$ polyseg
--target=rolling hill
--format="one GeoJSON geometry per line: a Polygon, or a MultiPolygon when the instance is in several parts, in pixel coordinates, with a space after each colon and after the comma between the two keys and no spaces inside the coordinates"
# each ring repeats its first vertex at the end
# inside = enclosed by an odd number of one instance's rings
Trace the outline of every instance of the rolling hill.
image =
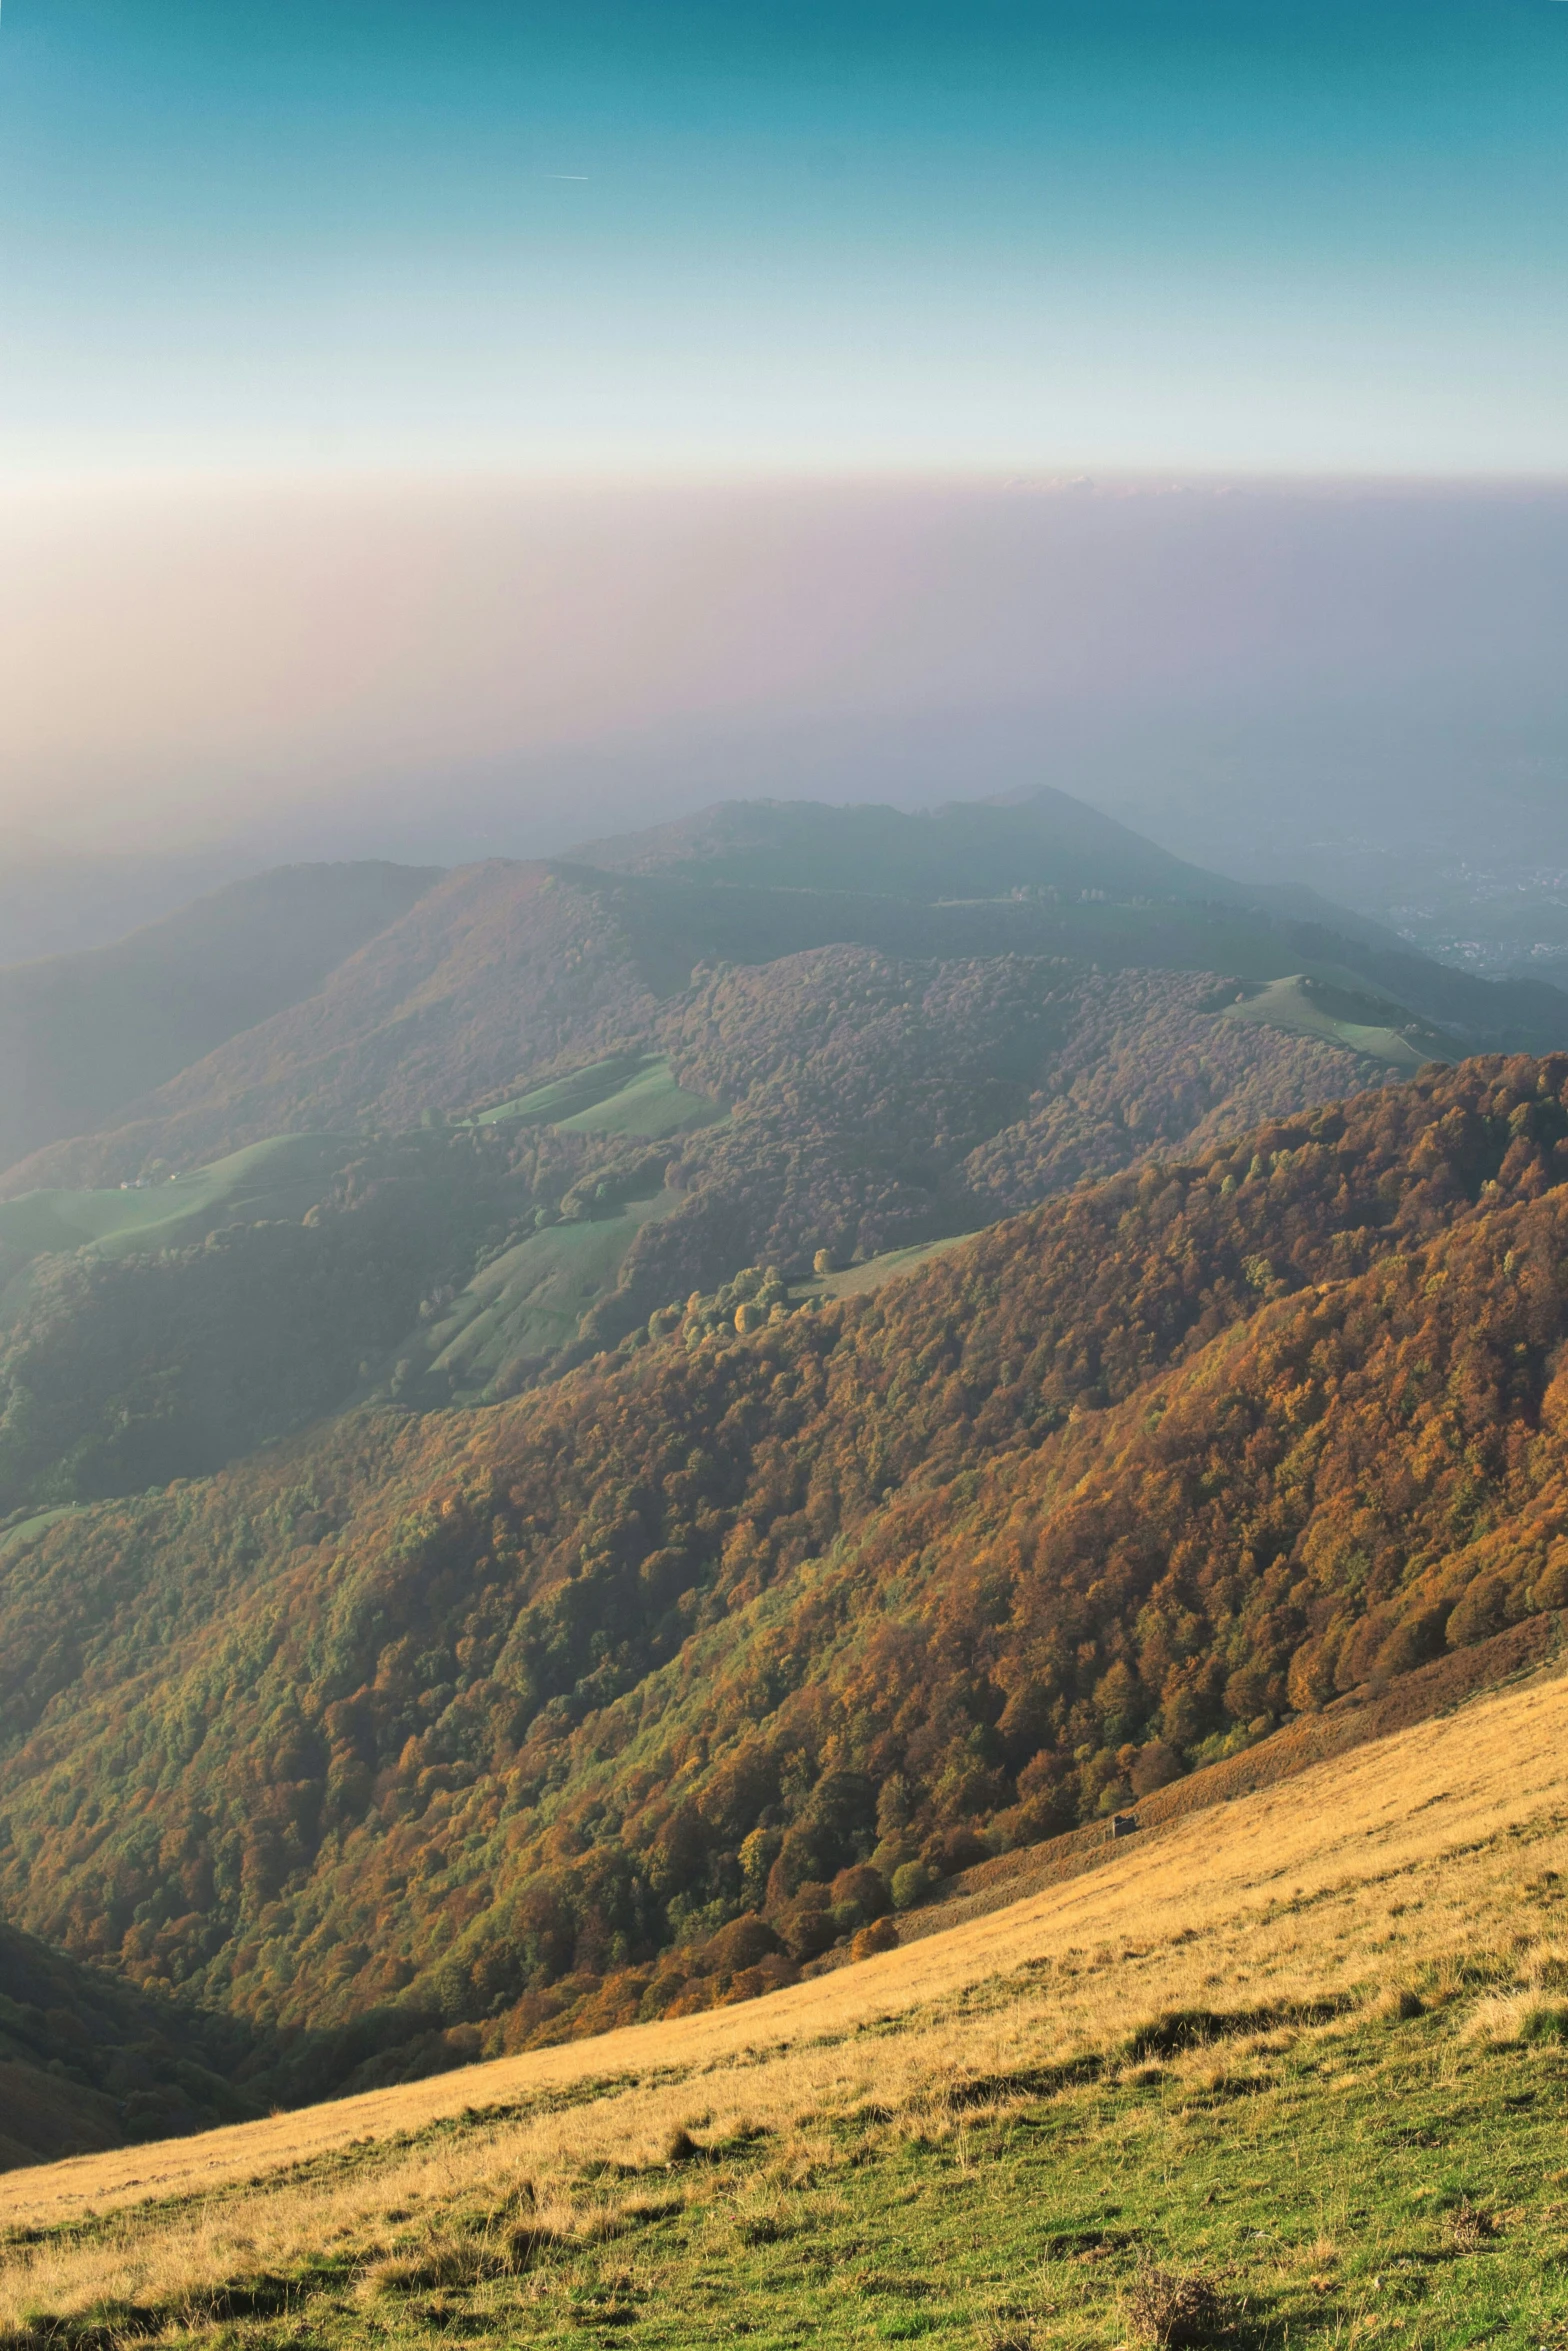
{"type": "Polygon", "coordinates": [[[1034,900],[1038,917],[1062,943],[1099,939],[1105,961],[1235,970],[1250,981],[1284,974],[1293,944],[1302,963],[1345,966],[1398,1007],[1450,1027],[1472,1047],[1544,1049],[1563,1042],[1551,973],[1478,994],[1465,975],[1412,950],[1396,933],[1303,887],[1243,882],[1191,865],[1059,790],[1046,788],[912,814],[881,805],[839,808],[804,802],[730,802],[642,835],[588,844],[574,853],[578,862],[615,872],[723,887],[874,895],[937,907],[1034,900]]]}
{"type": "Polygon", "coordinates": [[[1406,952],[1346,916],[1352,935],[1260,902],[1256,892],[1200,873],[1057,793],[1013,807],[973,804],[928,816],[794,804],[739,804],[633,842],[546,865],[484,864],[442,878],[309,991],[300,986],[272,1016],[167,1064],[180,1072],[136,1098],[120,1091],[113,1127],[62,1143],[11,1166],[0,1189],[93,1188],[138,1177],[154,1159],[180,1168],[207,1162],[286,1130],[391,1130],[497,1103],[611,1051],[657,1051],[660,1014],[718,965],[762,969],[816,950],[857,948],[895,962],[956,963],[1022,957],[1071,963],[1081,972],[1167,971],[1258,985],[1296,974],[1372,990],[1391,1030],[1436,1022],[1459,1049],[1553,1050],[1568,1041],[1568,998],[1545,984],[1483,982],[1406,952]]]}
{"type": "Polygon", "coordinates": [[[747,1264],[799,1284],[822,1249],[842,1269],[932,1245],[1158,1153],[1180,1153],[1459,1051],[1454,1034],[1410,1008],[1422,989],[1460,992],[1463,1019],[1487,1038],[1549,1031],[1568,1003],[1548,989],[1508,992],[1425,966],[1403,1000],[1370,972],[1399,957],[1377,933],[1342,937],[1168,856],[1057,793],[912,817],[892,810],[744,804],[549,866],[484,865],[440,878],[372,867],[284,873],[218,896],[105,956],[10,975],[37,1015],[26,1050],[42,1053],[62,1004],[102,1027],[112,1093],[188,1043],[193,1018],[222,1033],[279,990],[297,999],[220,1043],[97,1132],[54,1143],[0,1178],[0,1517],[16,1517],[215,1468],[329,1413],[379,1398],[419,1407],[499,1401],[623,1341],[676,1299],[713,1291],[747,1264]]]}
{"type": "Polygon", "coordinates": [[[85,1133],[235,1035],[314,993],[333,968],[410,908],[437,877],[430,870],[366,863],[285,868],[220,890],[108,947],[0,970],[0,1165],[8,1165],[63,1136],[85,1133]]]}
{"type": "Polygon", "coordinates": [[[211,1480],[83,1511],[12,1541],[0,1580],[0,1901],[29,1932],[299,2039],[293,2094],[703,2004],[727,1976],[761,1990],[986,1854],[1022,1849],[1267,1738],[1277,1723],[1466,1650],[1568,1600],[1561,1349],[1568,1306],[1568,1059],[1467,1062],[1056,1198],[871,1290],[758,1317],[744,1288],[690,1300],[619,1351],[511,1404],[413,1418],[367,1411],[211,1480]]]}
{"type": "Polygon", "coordinates": [[[1095,975],[1039,958],[913,966],[845,947],[704,975],[655,1017],[641,1050],[577,1065],[456,1125],[423,1125],[402,1136],[287,1134],[133,1189],[38,1190],[0,1201],[0,1517],[204,1473],[321,1415],[381,1393],[417,1405],[494,1401],[618,1342],[668,1304],[756,1262],[803,1280],[822,1247],[846,1268],[970,1230],[1073,1183],[1386,1073],[1333,1043],[1215,1017],[1213,982],[1196,974],[1095,975]]]}
{"type": "Polygon", "coordinates": [[[992,901],[1034,895],[1056,903],[1086,901],[1244,908],[1325,926],[1375,947],[1399,950],[1398,934],[1305,888],[1238,881],[1183,860],[1087,804],[1049,786],[913,812],[875,804],[837,806],[801,801],[727,802],[640,834],[591,842],[569,853],[573,861],[612,872],[681,879],[709,885],[877,895],[930,904],[992,901]]]}
{"type": "MultiPolygon", "coordinates": [[[[99,1073],[144,1091],[15,1165],[0,1190],[0,2166],[465,2067],[465,2082],[383,2110],[461,2146],[537,2126],[535,2099],[634,2139],[652,2113],[603,2069],[686,2064],[873,2007],[886,2124],[922,2195],[917,2115],[961,2072],[963,2112],[1003,2105],[988,2160],[1005,2165],[1022,2099],[1072,2135],[1131,2131],[1151,2091],[1190,2132],[1192,2065],[1214,2040],[1243,2045],[1270,2132],[1283,2150],[1322,2036],[1336,2033],[1435,2130],[1456,2063],[1476,2077],[1476,2148],[1518,2095],[1508,2017],[1553,2046],[1551,1955],[1474,1943],[1503,1882],[1452,1814],[1377,1831],[1434,1916],[1413,1934],[1384,1895],[1317,1884],[1340,1851],[1297,1801],[1258,1815],[1294,1892],[1205,1928],[1238,2002],[1218,2020],[1185,1928],[1157,1963],[1138,1938],[1196,1864],[1233,1889],[1248,1795],[1549,1657],[1568,1606],[1568,1055],[1495,1052],[1450,1065],[1465,1041],[1560,1043],[1568,1001],[1447,971],[1308,900],[1241,891],[1052,796],[935,815],[741,805],[546,865],[269,876],[96,959],[8,974],[19,1068],[99,1073]],[[1016,1918],[1051,1920],[1052,2046],[978,2064],[972,2026],[1039,1987],[1030,1944],[1000,1993],[968,1953],[1015,1948],[1001,1903],[1033,1888],[1016,1918]],[[1116,1938],[1140,1998],[1172,2000],[1061,2045],[1085,1948],[1060,1948],[1067,1921],[1116,1938]],[[1153,1859],[1125,1911],[1108,1821],[1133,1807],[1153,1859]],[[1390,2007],[1345,1905],[1408,1947],[1390,2007]],[[1467,1908],[1470,1975],[1441,1941],[1438,1878],[1467,1908]],[[886,1971],[953,2018],[902,2023],[886,1971]],[[506,2094],[526,2115],[477,2124],[460,2109],[506,2094]],[[1287,1922],[1337,1901],[1322,1947],[1287,1922]]],[[[347,2343],[369,2297],[430,2296],[431,2324],[483,2327],[585,2234],[579,2182],[537,2183],[525,2254],[491,2258],[494,2212],[464,2186],[411,2226],[402,2150],[352,2148],[322,2119],[263,2129],[403,2205],[301,2255],[288,2221],[259,2268],[187,2243],[177,2202],[129,2260],[79,2214],[0,2250],[18,2345],[165,2332],[175,2243],[192,2327],[287,2328],[306,2305],[347,2343]]],[[[783,2113],[731,2132],[714,2087],[678,2097],[696,2224],[768,2264],[795,2224],[746,2168],[783,2113]]],[[[1359,2325],[1348,2265],[1324,2284],[1248,2288],[1359,2325]]],[[[778,2092],[829,2136],[863,2128],[806,2081],[788,2052],[778,2092]]],[[[1125,2328],[1135,2272],[1111,2295],[1056,2298],[1078,2327],[1125,2328]]],[[[1454,1803],[1455,1747],[1434,1785],[1391,1776],[1372,1807],[1454,1803]]],[[[1167,2224],[1237,2329],[1209,2258],[1200,2206],[1167,2224]]],[[[1548,1833],[1494,1789],[1486,1835],[1548,1833]]],[[[653,2331],[649,2309],[622,2285],[608,2323],[653,2331]]],[[[1154,2170],[1122,2250],[1154,2241],[1154,2170]]],[[[1313,2088],[1326,2165],[1349,2144],[1313,2088]]],[[[891,2336],[930,2331],[905,2286],[891,2336]]]]}

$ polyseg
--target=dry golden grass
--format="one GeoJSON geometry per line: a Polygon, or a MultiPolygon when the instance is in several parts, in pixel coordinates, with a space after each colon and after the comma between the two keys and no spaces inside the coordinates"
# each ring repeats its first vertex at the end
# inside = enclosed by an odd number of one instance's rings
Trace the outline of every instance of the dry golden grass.
{"type": "MultiPolygon", "coordinates": [[[[772,2194],[813,2177],[813,2129],[858,2109],[871,2129],[900,2114],[938,2132],[960,2130],[966,2101],[1005,2103],[1051,2066],[1126,2044],[1134,2029],[1170,2010],[1257,2011],[1250,2034],[1158,2060],[1195,2076],[1242,2071],[1295,2029],[1289,2012],[1341,1996],[1400,2009],[1416,1970],[1475,1951],[1518,1949],[1522,2002],[1550,2003],[1562,1965],[1532,1894],[1568,1868],[1568,1680],[1551,1678],[1490,1697],[1276,1786],[1129,1840],[1105,1868],[940,1934],[754,2003],[610,2035],[227,2130],[0,2177],[0,2229],[57,2231],[32,2244],[14,2237],[0,2261],[0,2329],[38,2308],[70,2313],[107,2300],[201,2303],[213,2284],[353,2248],[367,2294],[384,2264],[406,2259],[414,2227],[422,2263],[437,2259],[441,2231],[417,2225],[468,2200],[526,2217],[527,2227],[588,2241],[616,2231],[629,2196],[683,2196],[686,2174],[663,2166],[673,2134],[684,2127],[706,2141],[760,2126],[778,2135],[741,2220],[766,2232],[772,2194]],[[641,2168],[644,2177],[587,2179],[593,2164],[641,2168]],[[94,2217],[79,2237],[58,2227],[94,2217]],[[430,2127],[466,2114],[461,2130],[430,2127]]],[[[468,2236],[451,2259],[505,2267],[518,2253],[468,2236]]],[[[1478,2031],[1516,2032],[1515,2016],[1481,2010],[1478,2031]]]]}
{"type": "Polygon", "coordinates": [[[1555,1997],[1532,1985],[1519,1990],[1490,1996],[1478,2002],[1466,2028],[1466,2037],[1500,2046],[1515,2046],[1527,2040],[1545,2038],[1568,2039],[1568,2004],[1560,1995],[1555,1997]]]}

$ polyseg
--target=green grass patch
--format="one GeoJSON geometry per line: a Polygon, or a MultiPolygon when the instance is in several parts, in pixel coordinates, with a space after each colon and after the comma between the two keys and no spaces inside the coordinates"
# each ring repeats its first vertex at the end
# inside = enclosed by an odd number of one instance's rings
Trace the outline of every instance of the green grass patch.
{"type": "Polygon", "coordinates": [[[850,1296],[873,1290],[889,1279],[912,1271],[973,1237],[973,1233],[964,1233],[883,1253],[846,1269],[790,1286],[792,1299],[850,1296]]]}
{"type": "Polygon", "coordinates": [[[482,1126],[508,1123],[555,1124],[607,1100],[643,1067],[644,1056],[622,1054],[605,1058],[531,1089],[480,1114],[473,1123],[482,1126]]]}
{"type": "Polygon", "coordinates": [[[26,1516],[0,1532],[0,1556],[14,1548],[18,1548],[40,1535],[58,1521],[71,1515],[75,1505],[68,1504],[26,1516]]]}
{"type": "Polygon", "coordinates": [[[483,1267],[423,1339],[428,1363],[451,1376],[456,1394],[478,1396],[505,1370],[543,1363],[573,1341],[584,1313],[614,1287],[621,1264],[640,1226],[674,1209],[678,1196],[663,1190],[647,1200],[629,1203],[614,1216],[552,1225],[515,1245],[483,1267]]]}
{"type": "MultiPolygon", "coordinates": [[[[1107,2060],[1098,2078],[968,2111],[934,2088],[926,2112],[801,2118],[792,2132],[731,2140],[701,2165],[622,2178],[603,2201],[602,2166],[584,2168],[575,2230],[531,2228],[512,2204],[460,2201],[408,2215],[392,2259],[344,2249],[296,2277],[292,2302],[215,2294],[141,2322],[167,2340],[283,2351],[292,2345],[530,2343],[571,2351],[613,2341],[672,2351],[737,2340],[768,2350],[924,2340],[1001,2351],[1168,2340],[1254,2348],[1391,2343],[1416,2351],[1485,2344],[1507,2351],[1568,2343],[1568,2057],[1558,2045],[1503,2049],[1466,2041],[1451,2009],[1234,2038],[1154,2064],[1107,2060]]],[[[32,2341],[91,2341],[91,2316],[32,2341]]]]}
{"type": "Polygon", "coordinates": [[[344,1154],[343,1139],[322,1133],[270,1137],[203,1168],[159,1177],[139,1189],[37,1190],[0,1203],[0,1247],[37,1255],[94,1246],[111,1256],[178,1245],[198,1237],[219,1222],[298,1219],[315,1201],[344,1154]]]}
{"type": "Polygon", "coordinates": [[[480,1115],[479,1125],[503,1123],[548,1124],[570,1132],[619,1135],[654,1140],[718,1121],[724,1114],[717,1103],[679,1087],[664,1056],[620,1055],[598,1061],[534,1089],[480,1115]]]}
{"type": "Polygon", "coordinates": [[[1323,1039],[1406,1072],[1430,1060],[1455,1058],[1454,1041],[1348,971],[1326,966],[1319,970],[1290,975],[1246,987],[1237,1000],[1223,1008],[1220,1017],[1323,1039]]]}

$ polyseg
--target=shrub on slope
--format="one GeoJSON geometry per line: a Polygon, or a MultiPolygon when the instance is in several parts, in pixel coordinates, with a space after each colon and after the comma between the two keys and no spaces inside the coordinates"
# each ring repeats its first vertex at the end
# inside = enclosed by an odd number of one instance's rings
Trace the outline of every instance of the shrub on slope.
{"type": "Polygon", "coordinates": [[[321,2028],[387,2009],[383,2038],[460,2025],[495,2044],[686,1996],[687,1952],[755,1913],[795,1962],[866,1914],[899,1867],[943,1867],[1094,1811],[1342,1687],[1566,1598],[1559,1349],[1568,1307],[1568,1062],[1472,1062],[1045,1205],[894,1286],[725,1343],[692,1332],[493,1412],[411,1424],[346,1423],[305,1452],[70,1523],[6,1564],[0,1701],[15,1739],[0,1764],[0,1887],[32,1927],[152,1978],[191,1982],[256,2018],[321,2028]]]}

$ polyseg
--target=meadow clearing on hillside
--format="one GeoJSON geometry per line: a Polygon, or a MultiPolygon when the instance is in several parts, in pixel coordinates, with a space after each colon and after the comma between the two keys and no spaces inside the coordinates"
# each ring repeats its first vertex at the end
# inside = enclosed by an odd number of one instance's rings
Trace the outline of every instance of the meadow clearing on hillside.
{"type": "Polygon", "coordinates": [[[722,1119],[722,1107],[704,1096],[683,1089],[676,1080],[665,1055],[621,1054],[587,1065],[480,1114],[474,1123],[484,1127],[500,1123],[547,1124],[572,1132],[620,1134],[657,1140],[722,1119]]]}
{"type": "MultiPolygon", "coordinates": [[[[677,1195],[660,1189],[606,1217],[552,1225],[521,1240],[485,1265],[429,1324],[422,1338],[428,1370],[450,1378],[453,1397],[477,1401],[508,1363],[537,1368],[573,1340],[586,1308],[609,1287],[639,1232],[654,1219],[672,1213],[677,1195]]],[[[404,1342],[411,1350],[421,1344],[417,1333],[404,1342]]]]}
{"type": "Polygon", "coordinates": [[[107,2346],[153,2339],[265,2350],[375,2342],[877,2343],[937,2335],[988,2346],[1176,2341],[1562,2344],[1568,2341],[1568,1938],[1568,1678],[1517,1687],[1220,1808],[1131,1839],[1108,1867],[986,1917],[743,2007],[650,2026],[223,2132],[14,2174],[0,2183],[0,2340],[107,2346]]]}
{"type": "Polygon", "coordinates": [[[206,1166],[145,1181],[143,1185],[99,1190],[39,1190],[0,1202],[0,1253],[11,1251],[19,1258],[91,1245],[109,1257],[188,1243],[219,1221],[298,1220],[316,1201],[348,1147],[343,1138],[311,1133],[275,1136],[206,1166]]]}

